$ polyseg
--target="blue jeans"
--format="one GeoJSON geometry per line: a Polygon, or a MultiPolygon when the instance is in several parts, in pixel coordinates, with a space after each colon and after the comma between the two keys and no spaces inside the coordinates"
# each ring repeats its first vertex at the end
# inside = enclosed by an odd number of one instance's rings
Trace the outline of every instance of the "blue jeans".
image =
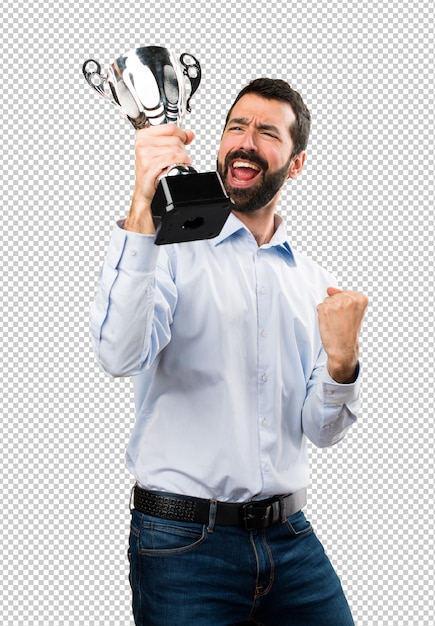
{"type": "Polygon", "coordinates": [[[251,531],[229,526],[208,527],[200,524],[170,521],[148,516],[133,509],[129,547],[130,573],[133,601],[133,612],[136,626],[232,626],[246,624],[269,626],[352,626],[354,623],[338,577],[303,512],[292,515],[283,523],[277,523],[265,529],[251,531]]]}

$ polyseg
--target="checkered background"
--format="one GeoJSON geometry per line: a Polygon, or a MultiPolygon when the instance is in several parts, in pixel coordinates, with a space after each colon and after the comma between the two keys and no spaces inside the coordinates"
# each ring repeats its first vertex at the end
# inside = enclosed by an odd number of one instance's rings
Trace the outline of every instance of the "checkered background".
{"type": "Polygon", "coordinates": [[[313,115],[308,165],[300,179],[289,183],[280,203],[293,244],[335,273],[343,287],[366,291],[371,301],[362,336],[363,406],[359,423],[337,448],[312,451],[312,485],[307,513],[341,577],[358,626],[434,625],[434,462],[433,458],[434,292],[433,261],[434,235],[433,186],[434,154],[434,11],[432,2],[259,2],[185,2],[91,3],[9,2],[3,10],[1,111],[2,139],[2,210],[1,243],[2,373],[1,623],[10,626],[132,625],[126,553],[129,521],[128,500],[132,479],[124,467],[124,451],[135,416],[130,380],[112,380],[101,373],[91,351],[87,321],[98,272],[115,219],[125,215],[133,185],[134,131],[115,109],[92,93],[81,74],[81,65],[89,56],[98,59],[104,69],[120,54],[137,45],[162,45],[199,57],[204,77],[185,125],[197,133],[190,151],[199,170],[213,169],[225,112],[238,90],[252,78],[263,75],[288,79],[302,94],[313,115]]]}

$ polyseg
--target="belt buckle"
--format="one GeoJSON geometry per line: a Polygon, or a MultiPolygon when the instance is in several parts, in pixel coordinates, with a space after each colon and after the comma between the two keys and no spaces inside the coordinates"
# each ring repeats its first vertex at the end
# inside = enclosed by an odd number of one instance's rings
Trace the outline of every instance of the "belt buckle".
{"type": "Polygon", "coordinates": [[[272,508],[270,504],[266,506],[251,502],[242,506],[242,519],[245,530],[249,531],[264,528],[270,525],[270,520],[272,508]]]}

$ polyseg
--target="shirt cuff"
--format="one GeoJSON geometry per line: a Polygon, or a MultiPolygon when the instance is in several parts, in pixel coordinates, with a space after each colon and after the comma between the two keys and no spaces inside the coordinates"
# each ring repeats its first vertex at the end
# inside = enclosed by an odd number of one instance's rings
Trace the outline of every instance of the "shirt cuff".
{"type": "Polygon", "coordinates": [[[325,403],[333,405],[342,404],[348,404],[358,399],[360,389],[361,375],[360,365],[358,363],[357,370],[357,379],[352,383],[345,384],[334,381],[327,370],[326,365],[322,375],[323,392],[325,403]]]}
{"type": "Polygon", "coordinates": [[[124,220],[120,220],[115,226],[110,240],[106,258],[109,265],[115,269],[129,270],[139,272],[151,273],[155,270],[156,265],[159,252],[159,248],[155,243],[155,234],[149,235],[128,231],[123,229],[124,220]]]}

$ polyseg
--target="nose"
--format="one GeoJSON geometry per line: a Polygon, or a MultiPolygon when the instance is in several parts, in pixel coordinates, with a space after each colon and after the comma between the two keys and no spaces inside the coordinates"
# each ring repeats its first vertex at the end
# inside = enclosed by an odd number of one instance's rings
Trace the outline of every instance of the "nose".
{"type": "Polygon", "coordinates": [[[246,128],[240,140],[239,149],[243,149],[247,152],[251,151],[256,153],[258,149],[255,138],[255,129],[246,128]]]}

